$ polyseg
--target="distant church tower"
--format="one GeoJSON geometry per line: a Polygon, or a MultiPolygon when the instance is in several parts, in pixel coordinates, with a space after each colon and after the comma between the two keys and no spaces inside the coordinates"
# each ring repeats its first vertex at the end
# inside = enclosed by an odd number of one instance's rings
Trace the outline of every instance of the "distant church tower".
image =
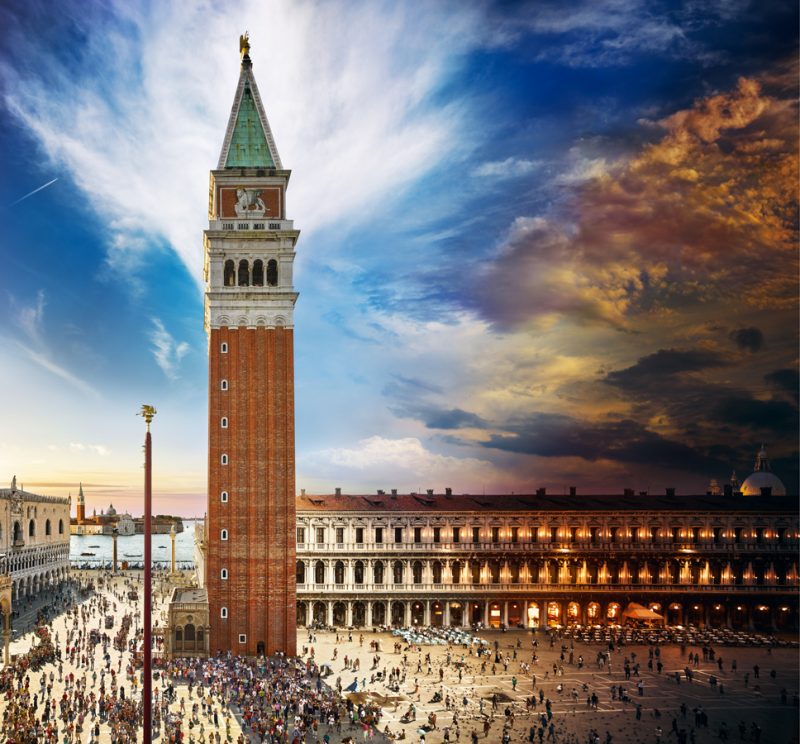
{"type": "Polygon", "coordinates": [[[79,488],[79,492],[77,502],[77,523],[82,525],[85,521],[85,500],[82,485],[80,482],[79,488]]]}
{"type": "Polygon", "coordinates": [[[209,600],[210,652],[229,651],[239,654],[296,654],[295,461],[293,339],[293,310],[297,295],[293,288],[292,271],[298,233],[285,215],[285,194],[291,171],[283,169],[252,71],[247,36],[241,37],[241,71],[217,169],[210,173],[209,226],[204,235],[205,327],[209,340],[209,455],[206,564],[205,582],[209,600]]]}

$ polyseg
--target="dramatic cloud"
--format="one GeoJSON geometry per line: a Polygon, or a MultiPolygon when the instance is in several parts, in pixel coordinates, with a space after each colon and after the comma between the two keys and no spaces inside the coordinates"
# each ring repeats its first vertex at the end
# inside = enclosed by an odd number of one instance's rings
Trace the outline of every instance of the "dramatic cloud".
{"type": "Polygon", "coordinates": [[[686,372],[696,372],[717,367],[725,366],[727,362],[719,358],[716,354],[701,350],[662,350],[642,358],[633,366],[626,369],[610,372],[606,379],[608,383],[625,387],[657,383],[665,377],[686,372]]]}
{"type": "Polygon", "coordinates": [[[765,375],[764,378],[769,384],[791,395],[797,404],[800,391],[800,375],[797,369],[780,369],[765,375]]]}
{"type": "Polygon", "coordinates": [[[764,345],[764,337],[762,331],[755,327],[750,327],[746,328],[741,328],[731,332],[730,337],[735,343],[739,349],[754,352],[761,350],[764,345]]]}
{"type": "MultiPolygon", "coordinates": [[[[231,6],[113,3],[95,17],[79,60],[65,60],[42,45],[37,48],[35,64],[27,65],[28,55],[19,54],[0,67],[6,106],[43,146],[48,156],[67,170],[109,228],[108,253],[110,267],[126,274],[141,266],[141,253],[162,242],[172,247],[199,282],[202,255],[197,246],[206,211],[208,171],[216,165],[238,73],[237,40],[245,24],[250,28],[255,73],[284,164],[293,169],[289,213],[307,233],[331,222],[367,218],[371,208],[397,196],[408,183],[436,165],[460,141],[461,111],[425,104],[459,55],[480,43],[483,34],[477,10],[451,15],[446,8],[300,3],[281,0],[266,5],[255,0],[244,0],[231,6]],[[186,54],[203,48],[203,55],[186,54]]],[[[76,5],[74,23],[82,28],[86,21],[76,5]]],[[[24,30],[17,29],[19,48],[27,48],[24,30]]]]}
{"type": "Polygon", "coordinates": [[[579,457],[589,461],[606,460],[628,463],[646,462],[653,466],[700,473],[706,473],[725,468],[727,464],[682,442],[669,440],[647,429],[637,422],[630,420],[609,420],[590,423],[560,414],[535,414],[510,426],[511,434],[492,435],[483,446],[517,453],[550,457],[579,457]]]}
{"type": "Polygon", "coordinates": [[[666,135],[631,158],[608,166],[605,172],[576,185],[567,213],[558,219],[518,217],[495,260],[487,266],[474,299],[483,315],[504,328],[520,327],[554,316],[567,317],[571,322],[607,324],[619,329],[631,329],[637,317],[664,309],[683,313],[702,303],[707,310],[740,301],[759,309],[788,309],[797,305],[796,104],[782,78],[768,81],[771,95],[758,80],[741,78],[735,92],[716,94],[651,125],[666,130],[666,135]]]}

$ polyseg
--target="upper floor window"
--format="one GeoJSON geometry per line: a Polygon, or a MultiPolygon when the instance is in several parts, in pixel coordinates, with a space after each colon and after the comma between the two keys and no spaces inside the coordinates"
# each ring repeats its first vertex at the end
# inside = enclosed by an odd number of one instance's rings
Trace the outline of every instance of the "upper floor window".
{"type": "MultiPolygon", "coordinates": [[[[60,519],[59,522],[58,530],[59,534],[63,534],[64,530],[64,524],[62,519],[60,519]]],[[[0,532],[0,536],[1,538],[1,534],[0,532]]]]}
{"type": "Polygon", "coordinates": [[[438,543],[440,542],[441,534],[441,529],[438,527],[434,527],[433,530],[433,541],[434,543],[438,543]]]}
{"type": "Polygon", "coordinates": [[[394,527],[394,543],[402,543],[403,539],[403,527],[394,527]]]}
{"type": "Polygon", "coordinates": [[[221,464],[223,465],[227,465],[228,463],[228,455],[226,454],[222,454],[221,457],[221,464]]]}
{"type": "Polygon", "coordinates": [[[492,536],[492,542],[495,543],[499,543],[500,539],[500,531],[499,527],[493,527],[491,528],[492,536]]]}
{"type": "Polygon", "coordinates": [[[228,578],[228,571],[226,568],[222,568],[220,572],[220,576],[221,580],[227,580],[228,578]]]}
{"type": "Polygon", "coordinates": [[[321,544],[325,543],[325,527],[317,527],[316,530],[316,543],[321,544]]]}
{"type": "Polygon", "coordinates": [[[226,260],[224,267],[224,286],[229,287],[235,286],[235,265],[234,261],[229,259],[230,260],[226,260]]]}
{"type": "Polygon", "coordinates": [[[224,354],[228,353],[228,346],[227,342],[222,342],[220,345],[220,353],[224,354]]]}
{"type": "Polygon", "coordinates": [[[337,527],[335,533],[335,542],[339,544],[344,543],[344,528],[341,527],[337,527]]]}
{"type": "Polygon", "coordinates": [[[228,418],[226,417],[222,417],[220,423],[221,428],[226,429],[228,428],[228,418]]]}
{"type": "Polygon", "coordinates": [[[299,544],[305,544],[305,527],[296,527],[296,542],[299,544]]]}
{"type": "Polygon", "coordinates": [[[220,612],[220,617],[225,620],[228,616],[228,611],[227,607],[221,607],[220,612]]]}
{"type": "Polygon", "coordinates": [[[45,535],[50,537],[51,533],[51,523],[49,519],[47,519],[45,525],[45,535]]]}
{"type": "Polygon", "coordinates": [[[250,282],[249,265],[247,260],[242,259],[239,263],[238,274],[238,286],[249,286],[250,282]]]}
{"type": "Polygon", "coordinates": [[[375,543],[379,544],[383,542],[383,528],[381,527],[376,527],[375,530],[375,543]]]}
{"type": "Polygon", "coordinates": [[[511,542],[514,543],[518,543],[519,541],[519,528],[517,527],[512,527],[511,530],[511,542]]]}
{"type": "Polygon", "coordinates": [[[223,392],[228,390],[228,383],[227,379],[222,379],[220,382],[220,388],[223,392]]]}
{"type": "Polygon", "coordinates": [[[422,531],[421,527],[414,527],[414,543],[421,543],[422,541],[422,531]]]}
{"type": "Polygon", "coordinates": [[[459,543],[460,541],[460,528],[458,527],[454,527],[452,531],[452,539],[453,543],[459,543]]]}
{"type": "Polygon", "coordinates": [[[276,259],[272,259],[268,261],[267,268],[267,286],[278,286],[278,265],[276,259]]]}
{"type": "Polygon", "coordinates": [[[478,527],[473,527],[472,530],[472,542],[475,543],[479,543],[480,541],[480,528],[478,527]]]}
{"type": "Polygon", "coordinates": [[[364,527],[357,527],[355,530],[355,542],[358,544],[362,544],[364,541],[364,527]]]}
{"type": "Polygon", "coordinates": [[[263,262],[260,260],[255,260],[253,264],[252,277],[252,286],[263,286],[264,281],[263,262]]]}
{"type": "Polygon", "coordinates": [[[227,541],[228,539],[228,530],[226,529],[221,529],[220,533],[220,537],[221,541],[227,541]]]}

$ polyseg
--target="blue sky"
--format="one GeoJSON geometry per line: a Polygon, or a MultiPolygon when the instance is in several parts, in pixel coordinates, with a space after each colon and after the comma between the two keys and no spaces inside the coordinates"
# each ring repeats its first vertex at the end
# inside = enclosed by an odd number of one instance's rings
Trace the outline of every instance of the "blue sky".
{"type": "Polygon", "coordinates": [[[292,171],[287,214],[302,231],[296,263],[297,485],[310,491],[445,488],[468,492],[567,488],[619,492],[622,488],[704,490],[708,481],[746,473],[762,439],[787,483],[797,481],[796,3],[726,2],[317,3],[241,1],[232,3],[5,3],[0,13],[2,270],[0,279],[0,334],[7,357],[1,373],[5,426],[0,438],[0,470],[33,490],[65,494],[83,480],[92,506],[113,500],[136,511],[143,425],[134,415],[143,401],[156,404],[156,485],[164,510],[202,513],[206,463],[206,342],[202,326],[202,244],[209,170],[216,164],[238,74],[238,35],[249,29],[254,69],[283,162],[292,171]]]}

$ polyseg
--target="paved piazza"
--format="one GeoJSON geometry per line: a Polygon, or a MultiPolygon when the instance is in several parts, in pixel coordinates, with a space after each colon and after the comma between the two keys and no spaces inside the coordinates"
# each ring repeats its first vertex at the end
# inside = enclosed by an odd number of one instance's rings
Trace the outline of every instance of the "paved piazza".
{"type": "MultiPolygon", "coordinates": [[[[662,672],[648,670],[648,646],[623,646],[610,653],[611,664],[597,665],[597,654],[608,646],[554,639],[552,647],[548,633],[519,630],[482,632],[490,653],[480,658],[462,646],[408,646],[389,632],[299,631],[297,649],[332,668],[326,683],[341,686],[355,701],[381,701],[384,713],[379,728],[418,744],[423,727],[434,714],[436,727],[424,734],[426,743],[473,741],[473,730],[479,742],[528,741],[532,725],[537,743],[540,716],[547,718],[546,701],[550,699],[552,718],[544,729],[543,741],[590,743],[593,730],[599,743],[717,742],[726,740],[784,744],[798,741],[798,649],[723,647],[713,649],[724,663],[702,659],[702,648],[661,646],[662,672]],[[624,669],[626,657],[632,667],[639,663],[639,675],[626,679],[624,669]],[[398,692],[384,681],[397,669],[398,692]],[[400,722],[413,703],[416,719],[407,723],[400,722]],[[624,701],[610,692],[622,686],[624,701]],[[696,652],[701,656],[697,666],[688,659],[696,652]],[[689,665],[694,681],[687,681],[684,670],[689,665]],[[705,714],[708,726],[694,725],[705,714]],[[531,708],[528,699],[535,694],[537,707],[531,708]],[[357,680],[358,693],[347,692],[357,680]],[[432,702],[438,691],[442,700],[432,702]]],[[[127,593],[134,588],[141,597],[141,573],[104,579],[97,572],[72,572],[77,582],[93,581],[97,589],[68,613],[69,593],[50,595],[19,609],[11,654],[25,654],[35,640],[31,632],[21,634],[42,607],[53,613],[49,629],[62,654],[62,665],[49,663],[28,675],[29,692],[37,697],[36,718],[43,719],[45,699],[55,700],[59,734],[51,738],[13,732],[13,696],[5,689],[0,702],[3,718],[3,742],[124,742],[124,720],[114,723],[87,715],[79,737],[60,717],[60,702],[65,693],[71,700],[85,678],[86,697],[99,694],[101,682],[109,693],[113,673],[129,699],[141,689],[140,673],[129,675],[133,654],[113,647],[127,614],[131,621],[128,639],[141,627],[141,599],[131,600],[127,593]],[[83,644],[94,627],[109,635],[111,643],[83,644]],[[42,675],[47,685],[52,672],[52,690],[43,698],[40,688],[42,675]],[[77,645],[81,651],[71,661],[66,648],[77,645]],[[106,629],[102,620],[107,613],[113,618],[113,627],[106,629]],[[109,612],[100,609],[108,601],[109,612]]],[[[176,684],[177,696],[167,709],[183,724],[183,742],[241,741],[241,721],[215,697],[190,730],[188,721],[199,700],[196,687],[191,698],[187,684],[176,684]]],[[[306,742],[321,741],[327,732],[334,743],[348,739],[384,741],[384,737],[343,725],[341,731],[323,724],[306,742]]],[[[158,621],[164,614],[170,586],[162,579],[155,580],[154,613],[158,621]]],[[[163,697],[164,680],[153,685],[163,697]]]]}

